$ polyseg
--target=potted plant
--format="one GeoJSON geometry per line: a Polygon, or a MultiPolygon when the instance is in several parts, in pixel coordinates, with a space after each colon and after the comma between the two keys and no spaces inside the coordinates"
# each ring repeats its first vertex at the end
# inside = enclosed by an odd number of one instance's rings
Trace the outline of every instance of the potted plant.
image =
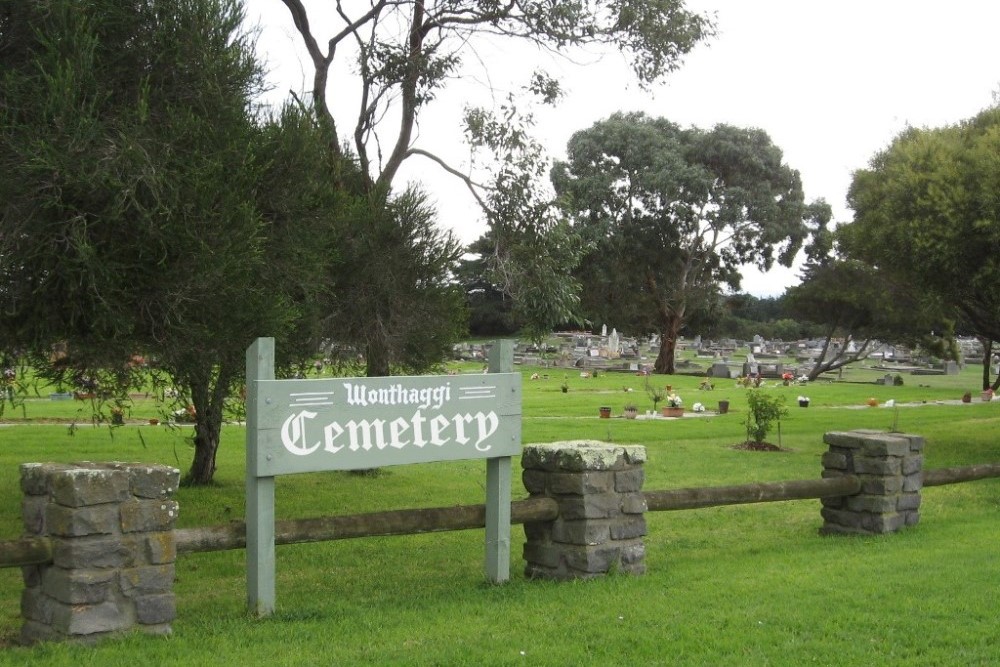
{"type": "Polygon", "coordinates": [[[666,396],[666,403],[662,410],[663,417],[682,417],[684,413],[682,398],[677,394],[672,392],[666,396]]]}
{"type": "Polygon", "coordinates": [[[627,419],[635,419],[638,414],[638,409],[636,405],[632,404],[625,404],[623,412],[623,416],[627,419]]]}
{"type": "Polygon", "coordinates": [[[797,400],[800,407],[807,408],[809,405],[810,401],[809,397],[803,396],[799,396],[797,400]]]}
{"type": "Polygon", "coordinates": [[[605,419],[610,418],[611,414],[611,406],[600,406],[599,409],[599,414],[600,418],[605,419]]]}
{"type": "Polygon", "coordinates": [[[994,394],[993,388],[989,388],[981,392],[981,400],[985,402],[992,401],[994,394]]]}
{"type": "Polygon", "coordinates": [[[971,403],[972,397],[972,396],[971,392],[967,391],[962,395],[961,400],[964,403],[971,403]]]}

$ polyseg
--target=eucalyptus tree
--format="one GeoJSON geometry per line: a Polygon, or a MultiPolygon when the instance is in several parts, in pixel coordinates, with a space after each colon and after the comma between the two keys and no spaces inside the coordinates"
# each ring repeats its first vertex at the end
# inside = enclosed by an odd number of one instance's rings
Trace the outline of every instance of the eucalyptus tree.
{"type": "MultiPolygon", "coordinates": [[[[925,302],[932,299],[970,332],[986,342],[988,353],[993,341],[1000,341],[1000,201],[997,196],[1000,186],[1000,107],[992,107],[961,123],[941,128],[909,128],[898,135],[887,148],[874,156],[867,168],[855,172],[849,194],[849,204],[854,211],[854,221],[839,231],[844,254],[875,266],[886,280],[905,286],[925,302]]],[[[991,382],[990,363],[984,363],[983,387],[1000,388],[1000,377],[991,382]]]]}
{"type": "Polygon", "coordinates": [[[224,406],[242,384],[245,348],[257,336],[276,336],[283,368],[312,349],[336,264],[338,219],[349,198],[330,184],[348,182],[354,167],[330,156],[311,118],[291,107],[273,118],[259,119],[252,103],[263,81],[249,35],[242,31],[243,12],[237,0],[152,0],[130,4],[115,0],[26,2],[0,1],[0,338],[5,346],[26,353],[49,376],[68,381],[95,372],[116,380],[114,390],[126,391],[138,355],[166,372],[190,400],[195,415],[194,456],[187,480],[201,485],[213,481],[224,406]]]}
{"type": "MultiPolygon", "coordinates": [[[[528,135],[531,118],[518,112],[519,100],[509,97],[499,112],[467,108],[463,131],[474,148],[493,154],[493,175],[480,179],[448,163],[429,146],[422,143],[415,129],[422,114],[432,112],[431,102],[452,80],[463,75],[462,63],[484,43],[502,44],[507,48],[562,52],[591,47],[622,54],[642,86],[651,86],[679,66],[682,57],[715,30],[710,19],[688,10],[682,0],[584,0],[580,2],[554,2],[550,0],[513,0],[509,2],[482,2],[478,0],[375,0],[355,5],[339,1],[332,3],[332,16],[313,17],[303,0],[284,0],[313,67],[308,102],[335,141],[327,144],[333,153],[352,153],[359,162],[369,192],[387,202],[403,161],[419,156],[458,178],[474,195],[495,233],[489,262],[492,281],[512,297],[529,332],[535,335],[572,316],[579,297],[569,272],[581,255],[582,246],[537,189],[548,163],[528,135]],[[344,99],[354,100],[352,109],[340,106],[344,99]]],[[[552,103],[559,97],[558,81],[536,72],[527,88],[552,103]]]]}
{"type": "Polygon", "coordinates": [[[667,120],[638,113],[618,113],[574,134],[567,147],[568,159],[552,170],[557,196],[594,249],[583,260],[577,274],[590,301],[585,309],[634,332],[659,333],[662,339],[654,370],[673,374],[676,341],[690,312],[710,303],[724,286],[739,290],[741,265],[753,264],[765,271],[776,261],[788,267],[810,231],[806,223],[817,211],[804,203],[799,173],[782,162],[782,153],[762,130],[719,125],[712,129],[683,128],[667,120]]]}

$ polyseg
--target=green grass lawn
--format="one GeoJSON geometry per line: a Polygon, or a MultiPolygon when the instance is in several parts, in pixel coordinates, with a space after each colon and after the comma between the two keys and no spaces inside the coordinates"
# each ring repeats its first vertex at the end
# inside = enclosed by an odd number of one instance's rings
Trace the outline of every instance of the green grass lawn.
{"type": "MultiPolygon", "coordinates": [[[[51,645],[23,648],[11,644],[19,628],[20,572],[0,569],[0,665],[190,665],[213,664],[280,665],[394,664],[403,665],[984,665],[1000,662],[995,596],[1000,575],[1000,479],[925,489],[920,524],[897,535],[867,538],[819,537],[819,501],[801,501],[647,514],[646,575],[561,584],[524,580],[520,555],[524,531],[513,527],[512,581],[497,587],[483,579],[483,530],[277,547],[277,614],[264,621],[246,616],[245,558],[242,551],[182,555],[177,562],[178,615],[170,638],[131,636],[92,647],[51,645]]],[[[627,373],[602,373],[595,379],[561,369],[524,368],[524,443],[584,438],[647,446],[646,490],[820,477],[823,432],[859,428],[895,429],[925,435],[927,468],[1000,461],[1000,403],[978,401],[979,367],[970,367],[958,376],[904,376],[904,387],[874,385],[882,371],[855,368],[840,380],[785,387],[771,380],[765,390],[785,397],[790,412],[780,425],[781,452],[748,452],[731,447],[744,439],[745,389],[721,380],[711,392],[698,390],[701,377],[654,377],[651,381],[672,384],[688,408],[700,401],[713,410],[720,398],[731,401],[729,414],[677,420],[598,419],[598,407],[608,405],[618,416],[627,402],[651,410],[643,378],[627,373]],[[868,398],[897,402],[899,408],[867,407],[868,398]],[[800,393],[811,396],[809,409],[794,405],[800,393]],[[971,404],[954,403],[967,390],[976,396],[971,404]]],[[[187,427],[176,430],[143,423],[158,414],[155,402],[137,398],[130,424],[116,429],[39,424],[67,419],[69,407],[39,398],[7,418],[21,423],[0,428],[0,539],[20,535],[19,463],[31,461],[130,460],[166,463],[186,469],[192,459],[187,427]]],[[[287,476],[277,480],[276,511],[283,518],[484,502],[485,465],[481,460],[387,468],[375,477],[330,473],[287,476]]],[[[179,490],[180,528],[216,524],[243,517],[243,428],[225,426],[215,487],[179,490]]],[[[526,497],[515,460],[513,497],[526,497]]]]}

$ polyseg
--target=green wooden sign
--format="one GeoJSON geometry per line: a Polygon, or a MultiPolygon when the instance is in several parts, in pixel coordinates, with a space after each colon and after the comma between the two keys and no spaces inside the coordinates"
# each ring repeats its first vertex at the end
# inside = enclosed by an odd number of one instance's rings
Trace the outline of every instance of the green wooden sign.
{"type": "Polygon", "coordinates": [[[345,378],[334,380],[274,380],[274,339],[260,337],[247,350],[246,522],[248,607],[258,616],[270,615],[275,609],[275,534],[274,481],[276,475],[334,470],[363,469],[402,464],[463,459],[486,459],[485,576],[497,583],[509,580],[511,476],[511,456],[521,453],[521,375],[513,372],[513,342],[497,341],[489,358],[489,373],[480,375],[371,378],[345,378]]]}
{"type": "Polygon", "coordinates": [[[255,475],[263,476],[332,470],[365,469],[402,464],[507,456],[520,454],[521,377],[516,372],[473,375],[365,378],[344,378],[333,380],[263,380],[255,383],[257,422],[256,452],[253,461],[255,475]]]}

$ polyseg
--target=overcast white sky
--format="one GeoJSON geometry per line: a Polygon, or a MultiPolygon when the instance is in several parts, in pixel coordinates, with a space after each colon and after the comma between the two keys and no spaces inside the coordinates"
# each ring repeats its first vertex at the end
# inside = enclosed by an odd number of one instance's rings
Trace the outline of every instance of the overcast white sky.
{"type": "MultiPolygon", "coordinates": [[[[801,172],[807,200],[823,197],[834,207],[836,221],[851,220],[844,201],[851,175],[907,125],[933,127],[957,122],[990,105],[1000,85],[1000,3],[993,0],[841,0],[835,3],[792,0],[688,0],[689,8],[716,13],[719,35],[687,58],[685,65],[650,95],[631,83],[627,66],[619,55],[577,55],[577,63],[554,62],[527,46],[506,44],[482,45],[466,61],[470,77],[456,81],[421,116],[418,143],[459,165],[467,164],[467,150],[462,147],[459,122],[464,104],[490,104],[487,81],[501,93],[524,82],[534,68],[540,65],[561,76],[568,93],[557,109],[537,113],[537,133],[555,158],[562,157],[570,135],[617,111],[639,110],[685,125],[708,127],[720,123],[763,128],[784,152],[787,164],[801,172]]],[[[276,98],[306,88],[312,73],[281,0],[247,0],[248,16],[261,22],[260,54],[267,59],[276,98]]],[[[472,241],[486,229],[463,185],[415,157],[402,176],[422,183],[435,198],[442,224],[454,229],[463,242],[472,241]]],[[[765,275],[745,270],[743,289],[758,296],[775,296],[798,281],[796,270],[775,269],[765,275]]],[[[334,5],[332,0],[313,0],[313,25],[322,25],[321,11],[334,5]]],[[[343,112],[348,120],[353,114],[350,92],[345,90],[343,112]]],[[[317,27],[314,32],[322,44],[332,34],[317,27]]]]}

